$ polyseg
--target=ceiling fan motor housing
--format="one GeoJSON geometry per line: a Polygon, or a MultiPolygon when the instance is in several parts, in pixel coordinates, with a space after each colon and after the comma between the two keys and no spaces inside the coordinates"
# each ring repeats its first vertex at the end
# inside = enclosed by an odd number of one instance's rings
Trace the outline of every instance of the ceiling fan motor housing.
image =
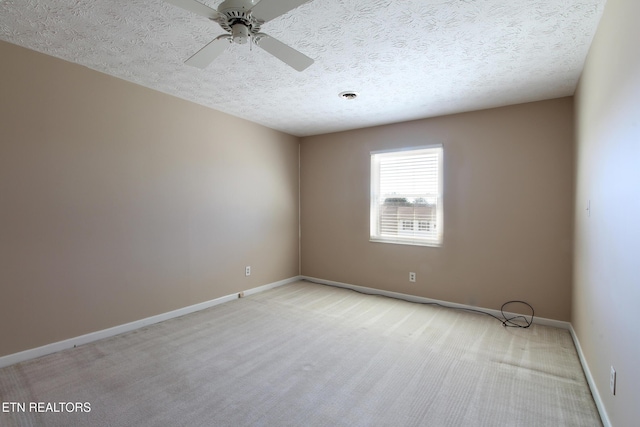
{"type": "Polygon", "coordinates": [[[210,19],[215,21],[225,30],[231,33],[233,42],[239,44],[243,44],[247,43],[248,39],[257,35],[260,31],[260,27],[263,22],[256,18],[251,14],[251,10],[259,0],[225,0],[218,8],[219,16],[210,19]]]}

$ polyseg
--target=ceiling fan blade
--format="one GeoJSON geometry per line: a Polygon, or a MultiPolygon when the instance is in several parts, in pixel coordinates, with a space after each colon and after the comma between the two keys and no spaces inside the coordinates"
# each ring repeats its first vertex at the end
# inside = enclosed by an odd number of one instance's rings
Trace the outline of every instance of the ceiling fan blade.
{"type": "Polygon", "coordinates": [[[169,3],[196,14],[212,19],[218,16],[219,12],[195,0],[163,0],[167,3],[169,3]]]}
{"type": "Polygon", "coordinates": [[[260,47],[298,71],[302,71],[313,64],[314,60],[300,52],[272,37],[265,34],[261,33],[262,37],[257,44],[260,47]]]}
{"type": "Polygon", "coordinates": [[[221,35],[206,45],[187,60],[185,64],[199,68],[204,69],[229,46],[230,35],[221,35]]]}
{"type": "Polygon", "coordinates": [[[253,15],[257,18],[265,22],[267,22],[294,9],[311,0],[262,0],[251,9],[253,15]]]}

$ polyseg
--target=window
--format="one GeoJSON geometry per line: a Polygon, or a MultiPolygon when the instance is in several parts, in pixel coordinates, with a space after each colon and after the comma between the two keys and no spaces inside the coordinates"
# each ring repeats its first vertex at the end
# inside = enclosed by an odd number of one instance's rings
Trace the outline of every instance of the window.
{"type": "Polygon", "coordinates": [[[442,145],[371,153],[371,178],[370,241],[431,246],[439,246],[442,241],[442,162],[443,152],[442,145]]]}

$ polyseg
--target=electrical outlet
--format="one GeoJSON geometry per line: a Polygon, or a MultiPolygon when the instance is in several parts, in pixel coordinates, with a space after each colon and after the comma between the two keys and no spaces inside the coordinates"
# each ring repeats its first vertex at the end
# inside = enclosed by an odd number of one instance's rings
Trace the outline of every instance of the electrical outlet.
{"type": "Polygon", "coordinates": [[[613,366],[611,366],[610,375],[610,389],[612,394],[615,395],[616,387],[616,372],[613,366]]]}
{"type": "Polygon", "coordinates": [[[246,266],[245,269],[245,276],[250,276],[251,272],[251,268],[250,266],[246,266]]]}
{"type": "Polygon", "coordinates": [[[410,272],[409,275],[409,281],[412,282],[416,282],[416,273],[414,272],[410,272]]]}

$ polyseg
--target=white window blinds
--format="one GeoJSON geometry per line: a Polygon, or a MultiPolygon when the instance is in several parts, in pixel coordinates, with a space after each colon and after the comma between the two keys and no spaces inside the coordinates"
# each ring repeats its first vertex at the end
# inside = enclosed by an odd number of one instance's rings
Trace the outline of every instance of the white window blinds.
{"type": "Polygon", "coordinates": [[[371,212],[370,241],[433,246],[440,246],[442,238],[442,145],[415,149],[396,151],[371,153],[371,212]]]}

